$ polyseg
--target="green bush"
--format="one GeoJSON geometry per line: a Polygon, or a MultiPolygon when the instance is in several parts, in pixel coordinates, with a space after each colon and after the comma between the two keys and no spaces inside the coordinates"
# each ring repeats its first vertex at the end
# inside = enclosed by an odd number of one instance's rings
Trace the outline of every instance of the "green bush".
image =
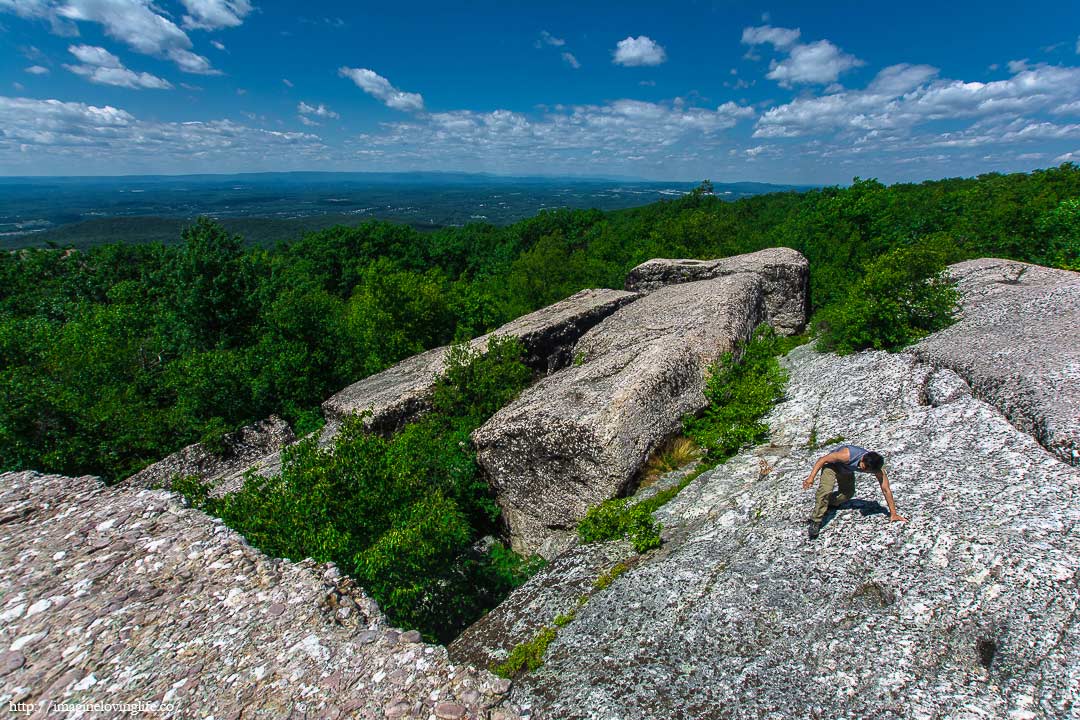
{"type": "Polygon", "coordinates": [[[705,392],[709,404],[699,416],[684,419],[684,432],[706,452],[707,457],[712,463],[721,462],[734,455],[743,447],[764,441],[768,434],[768,426],[760,421],[783,396],[787,375],[775,357],[786,351],[797,340],[778,338],[769,326],[761,325],[755,332],[739,358],[729,352],[709,368],[705,392]]]}
{"type": "Polygon", "coordinates": [[[497,532],[498,507],[479,473],[467,435],[522,388],[531,376],[520,360],[524,349],[517,338],[491,338],[485,355],[463,346],[451,349],[447,375],[436,384],[434,411],[389,439],[365,432],[362,416],[346,420],[332,448],[321,449],[313,438],[284,450],[281,475],[267,478],[249,472],[239,492],[212,499],[200,484],[182,480],[176,487],[193,503],[218,516],[266,553],[296,560],[307,557],[335,562],[368,590],[396,625],[419,628],[428,639],[446,642],[538,569],[539,562],[524,560],[497,543],[483,554],[472,547],[481,536],[497,532]]]}
{"type": "Polygon", "coordinates": [[[947,277],[946,268],[950,255],[940,242],[925,242],[911,246],[896,248],[869,262],[849,286],[842,300],[817,314],[814,324],[820,350],[846,354],[865,349],[896,351],[952,323],[957,309],[959,293],[947,277]]]}

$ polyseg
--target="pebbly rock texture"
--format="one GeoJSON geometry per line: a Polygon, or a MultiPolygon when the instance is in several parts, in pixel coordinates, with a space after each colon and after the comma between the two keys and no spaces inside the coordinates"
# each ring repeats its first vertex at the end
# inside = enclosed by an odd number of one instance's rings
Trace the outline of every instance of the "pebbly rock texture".
{"type": "MultiPolygon", "coordinates": [[[[802,347],[790,354],[789,398],[772,412],[773,443],[745,453],[702,475],[656,513],[666,542],[589,600],[549,646],[541,668],[516,680],[510,701],[533,710],[532,717],[638,719],[664,717],[723,718],[1068,718],[1080,713],[1080,473],[1048,452],[990,405],[976,398],[955,373],[923,364],[911,355],[873,352],[841,358],[802,347]],[[819,540],[808,541],[805,522],[814,496],[800,487],[815,459],[828,448],[807,449],[808,439],[838,438],[882,451],[899,510],[910,522],[889,524],[874,478],[859,474],[856,499],[828,515],[819,540]]],[[[546,600],[542,582],[517,589],[497,611],[504,627],[531,614],[554,612],[562,601],[558,586],[546,600]]],[[[560,573],[576,562],[568,553],[548,569],[560,573]]],[[[618,557],[614,543],[606,560],[618,557]]]]}
{"type": "Polygon", "coordinates": [[[970,383],[976,395],[1002,409],[1015,426],[1034,436],[1042,445],[1073,465],[1080,465],[1080,273],[997,259],[980,259],[952,265],[949,269],[962,293],[962,311],[958,323],[923,340],[912,349],[916,355],[936,365],[951,368],[970,383]]]}
{"type": "MultiPolygon", "coordinates": [[[[475,668],[450,663],[444,648],[422,643],[418,632],[392,629],[373,600],[330,564],[269,559],[219,522],[182,504],[168,491],[103,486],[95,477],[70,478],[25,472],[0,474],[0,704],[35,703],[40,710],[30,717],[45,717],[49,701],[169,704],[166,717],[267,718],[517,717],[500,708],[510,683],[475,668]]],[[[102,717],[122,715],[117,707],[102,717]]]]}
{"type": "Polygon", "coordinates": [[[513,549],[524,554],[539,553],[549,559],[564,549],[574,527],[591,506],[624,492],[654,448],[681,427],[681,417],[705,407],[704,378],[707,365],[749,337],[765,315],[761,278],[751,273],[739,273],[721,278],[664,287],[617,311],[582,337],[574,349],[575,363],[531,386],[472,434],[479,461],[494,490],[510,531],[513,549]]]}
{"type": "Polygon", "coordinates": [[[675,259],[652,259],[632,269],[626,278],[625,288],[631,291],[649,293],[668,285],[710,279],[732,274],[748,272],[759,275],[763,282],[766,310],[770,323],[778,333],[787,335],[801,332],[806,323],[809,304],[808,292],[809,266],[807,259],[798,252],[788,248],[771,248],[752,253],[711,260],[675,259]]]}
{"type": "Polygon", "coordinates": [[[238,486],[243,472],[263,458],[270,456],[278,457],[281,449],[297,440],[287,422],[275,416],[266,419],[229,434],[225,438],[225,452],[221,454],[210,452],[200,442],[190,445],[145,468],[127,479],[125,483],[129,486],[148,488],[169,488],[175,477],[195,476],[204,482],[211,484],[217,493],[238,486]]]}
{"type": "MultiPolygon", "coordinates": [[[[371,410],[371,416],[364,421],[367,426],[378,432],[392,432],[429,409],[430,397],[437,379],[445,369],[448,347],[440,347],[407,359],[384,371],[361,380],[346,388],[323,403],[324,416],[333,424],[348,416],[371,410]]],[[[470,343],[473,348],[482,351],[486,348],[488,340],[492,335],[512,335],[521,339],[527,351],[526,363],[536,371],[550,372],[569,363],[571,347],[584,333],[620,307],[636,299],[637,293],[604,289],[582,291],[550,306],[521,317],[470,343]]]]}

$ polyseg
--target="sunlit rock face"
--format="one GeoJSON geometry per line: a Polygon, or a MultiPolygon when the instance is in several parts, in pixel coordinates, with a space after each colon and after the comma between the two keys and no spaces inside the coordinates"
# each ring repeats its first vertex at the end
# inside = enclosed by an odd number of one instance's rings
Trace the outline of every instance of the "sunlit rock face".
{"type": "MultiPolygon", "coordinates": [[[[1080,563],[1080,474],[1007,420],[997,408],[975,397],[957,374],[922,363],[911,354],[864,353],[842,358],[802,347],[785,360],[792,373],[787,398],[769,417],[774,440],[700,476],[654,516],[663,523],[663,547],[641,557],[606,590],[594,594],[548,648],[543,666],[516,683],[510,699],[546,718],[979,717],[1070,717],[1080,696],[1080,633],[1077,574],[1080,563]],[[838,438],[882,451],[899,510],[910,522],[890,523],[874,477],[859,475],[856,499],[830,513],[818,541],[808,540],[805,521],[813,504],[812,492],[800,489],[815,459],[829,448],[806,446],[838,438]]],[[[527,615],[536,626],[553,623],[543,612],[564,612],[575,597],[559,580],[634,556],[622,540],[605,553],[575,549],[559,558],[482,622],[515,629],[527,615]]],[[[476,642],[456,649],[477,661],[506,654],[482,629],[467,631],[476,642]]]]}

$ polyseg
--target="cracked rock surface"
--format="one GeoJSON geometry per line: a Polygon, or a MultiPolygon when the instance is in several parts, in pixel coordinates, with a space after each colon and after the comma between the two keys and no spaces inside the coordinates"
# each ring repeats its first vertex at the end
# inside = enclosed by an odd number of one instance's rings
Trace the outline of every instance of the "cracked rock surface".
{"type": "MultiPolygon", "coordinates": [[[[541,668],[516,680],[510,700],[536,709],[533,717],[637,719],[664,717],[725,718],[1068,718],[1080,713],[1080,590],[1080,474],[1011,424],[998,409],[975,397],[955,373],[920,363],[913,355],[872,352],[841,358],[804,347],[791,352],[789,397],[771,413],[772,444],[747,451],[696,479],[654,516],[663,523],[665,543],[589,600],[549,646],[541,668]],[[808,439],[839,438],[882,451],[903,523],[889,523],[874,477],[859,474],[856,498],[829,515],[818,541],[808,541],[805,521],[813,503],[812,492],[800,489],[814,461],[829,448],[807,448],[808,439]]],[[[559,594],[544,602],[528,584],[511,595],[500,610],[503,625],[513,626],[513,615],[555,610],[559,594]]]]}
{"type": "Polygon", "coordinates": [[[932,364],[951,368],[970,383],[976,395],[999,407],[1018,428],[1034,436],[1041,444],[1072,465],[1080,465],[1080,273],[1006,260],[986,258],[951,265],[949,271],[962,293],[961,314],[958,322],[918,343],[911,351],[932,364]]]}
{"type": "Polygon", "coordinates": [[[104,486],[93,477],[70,478],[21,472],[0,474],[0,703],[97,702],[161,702],[175,705],[170,717],[261,718],[313,717],[326,718],[443,717],[463,718],[516,717],[501,707],[510,683],[467,665],[451,664],[443,647],[424,644],[416,631],[406,632],[390,627],[375,602],[330,564],[269,559],[220,522],[181,504],[178,497],[166,491],[104,486]]]}

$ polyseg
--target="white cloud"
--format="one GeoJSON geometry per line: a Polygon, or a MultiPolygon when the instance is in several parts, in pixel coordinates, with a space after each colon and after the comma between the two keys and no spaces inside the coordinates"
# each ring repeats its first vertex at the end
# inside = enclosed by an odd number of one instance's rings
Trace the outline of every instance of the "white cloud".
{"type": "Polygon", "coordinates": [[[318,117],[329,119],[337,119],[341,117],[338,113],[333,111],[323,104],[317,106],[313,106],[302,101],[298,104],[297,111],[302,115],[314,115],[318,117]]]}
{"type": "Polygon", "coordinates": [[[1050,112],[1056,115],[1080,115],[1080,100],[1079,100],[1063,104],[1053,108],[1050,112]]]}
{"type": "Polygon", "coordinates": [[[1056,157],[1053,162],[1056,164],[1067,162],[1080,162],[1080,150],[1067,152],[1056,157]]]}
{"type": "Polygon", "coordinates": [[[221,42],[216,40],[212,40],[211,45],[215,48],[220,51],[226,51],[226,46],[221,42]]]}
{"type": "Polygon", "coordinates": [[[37,75],[42,75],[49,74],[49,69],[45,67],[38,65],[34,65],[27,67],[24,71],[30,74],[37,75]]]}
{"type": "Polygon", "coordinates": [[[647,36],[642,35],[636,38],[628,37],[618,42],[613,55],[613,63],[625,66],[656,66],[666,61],[666,53],[664,48],[647,36]]]}
{"type": "Polygon", "coordinates": [[[742,35],[742,43],[747,45],[772,44],[776,49],[781,50],[787,49],[797,42],[801,34],[800,28],[790,29],[764,25],[764,26],[744,28],[742,35]]]}
{"type": "Polygon", "coordinates": [[[835,82],[842,72],[866,64],[861,60],[844,52],[827,40],[821,40],[812,43],[796,45],[791,48],[789,55],[786,59],[778,62],[773,59],[767,77],[777,81],[781,86],[788,87],[794,84],[825,84],[835,82]]]}
{"type": "Polygon", "coordinates": [[[192,51],[193,44],[189,37],[150,0],[0,0],[0,11],[12,12],[21,16],[46,19],[52,24],[52,32],[61,35],[78,35],[76,22],[90,22],[100,24],[107,35],[127,45],[138,53],[171,60],[184,72],[196,74],[219,74],[212,67],[208,59],[192,51]]]}
{"type": "Polygon", "coordinates": [[[536,43],[536,47],[542,47],[543,45],[547,45],[557,47],[565,46],[565,40],[554,36],[546,30],[542,30],[540,33],[540,38],[536,43]]]}
{"type": "Polygon", "coordinates": [[[572,53],[568,52],[562,52],[561,56],[565,63],[571,67],[575,69],[579,69],[582,65],[580,63],[572,53]]]}
{"type": "Polygon", "coordinates": [[[300,122],[305,126],[314,127],[320,126],[320,123],[308,117],[303,115],[298,116],[300,122]]]}
{"type": "Polygon", "coordinates": [[[914,65],[905,63],[893,65],[881,70],[867,88],[868,93],[887,95],[891,97],[899,96],[924,84],[931,79],[937,76],[939,70],[929,65],[914,65]]]}
{"type": "Polygon", "coordinates": [[[146,72],[139,73],[126,68],[116,56],[101,47],[85,45],[69,46],[69,51],[81,63],[77,65],[63,65],[66,69],[73,73],[84,77],[94,83],[136,89],[168,89],[172,87],[170,82],[146,72]]]}
{"type": "Polygon", "coordinates": [[[342,77],[349,78],[360,88],[393,109],[409,112],[418,112],[424,109],[422,94],[402,91],[394,87],[388,80],[369,69],[341,67],[338,74],[342,77]]]}
{"type": "Polygon", "coordinates": [[[252,11],[252,6],[249,0],[180,0],[188,12],[183,19],[184,27],[190,29],[212,30],[239,26],[243,23],[243,19],[252,11]]]}
{"type": "Polygon", "coordinates": [[[153,122],[140,120],[128,112],[111,106],[97,107],[79,103],[0,96],[0,165],[14,169],[56,172],[65,168],[97,174],[135,171],[152,172],[168,166],[178,170],[218,170],[223,162],[250,169],[266,169],[267,158],[273,158],[274,170],[283,162],[293,165],[327,159],[329,154],[318,136],[307,133],[271,131],[248,127],[226,120],[199,122],[153,122]]]}
{"type": "Polygon", "coordinates": [[[286,78],[282,78],[282,82],[285,86],[289,88],[293,88],[295,86],[294,85],[290,80],[286,78]]]}

